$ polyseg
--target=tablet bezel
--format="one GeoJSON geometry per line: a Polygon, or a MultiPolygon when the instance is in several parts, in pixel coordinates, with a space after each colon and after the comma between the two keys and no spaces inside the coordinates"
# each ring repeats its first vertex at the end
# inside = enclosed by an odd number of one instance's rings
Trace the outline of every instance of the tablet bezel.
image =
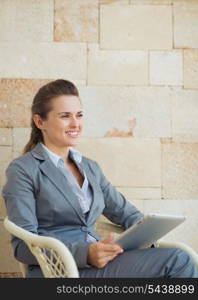
{"type": "Polygon", "coordinates": [[[164,236],[182,223],[186,220],[186,216],[180,215],[161,214],[157,213],[148,213],[135,224],[130,227],[117,237],[114,241],[114,243],[118,244],[125,250],[129,250],[149,247],[158,240],[164,236]]]}

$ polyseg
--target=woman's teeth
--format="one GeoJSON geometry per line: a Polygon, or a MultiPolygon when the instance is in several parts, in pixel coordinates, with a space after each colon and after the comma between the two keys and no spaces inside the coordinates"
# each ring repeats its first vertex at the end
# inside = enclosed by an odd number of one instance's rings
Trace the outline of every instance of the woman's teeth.
{"type": "Polygon", "coordinates": [[[68,135],[73,136],[77,136],[78,134],[78,132],[66,132],[68,135]]]}

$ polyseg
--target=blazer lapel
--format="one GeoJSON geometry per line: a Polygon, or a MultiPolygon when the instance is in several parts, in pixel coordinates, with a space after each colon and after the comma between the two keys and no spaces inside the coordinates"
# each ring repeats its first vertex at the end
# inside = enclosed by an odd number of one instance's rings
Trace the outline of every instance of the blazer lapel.
{"type": "Polygon", "coordinates": [[[81,221],[85,224],[86,224],[85,218],[79,203],[79,201],[77,197],[74,192],[73,192],[71,187],[64,176],[57,167],[54,166],[53,162],[52,162],[47,154],[40,144],[38,144],[32,151],[32,155],[38,159],[43,160],[39,167],[42,172],[48,177],[52,184],[54,184],[58,190],[62,193],[65,198],[70,204],[76,212],[81,221]]]}

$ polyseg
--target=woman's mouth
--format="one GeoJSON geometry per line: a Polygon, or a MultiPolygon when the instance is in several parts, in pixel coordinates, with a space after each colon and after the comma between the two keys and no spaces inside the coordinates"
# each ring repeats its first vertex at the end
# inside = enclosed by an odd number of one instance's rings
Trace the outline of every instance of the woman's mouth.
{"type": "Polygon", "coordinates": [[[76,131],[69,131],[65,133],[67,134],[67,135],[73,138],[74,138],[78,137],[78,133],[80,132],[76,131]]]}

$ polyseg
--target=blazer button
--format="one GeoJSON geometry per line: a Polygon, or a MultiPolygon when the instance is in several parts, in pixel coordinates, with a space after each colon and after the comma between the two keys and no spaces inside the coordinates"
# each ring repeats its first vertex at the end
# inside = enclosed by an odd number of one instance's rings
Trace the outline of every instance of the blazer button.
{"type": "Polygon", "coordinates": [[[81,227],[82,231],[83,231],[87,232],[88,230],[89,229],[85,226],[83,226],[81,227]]]}

